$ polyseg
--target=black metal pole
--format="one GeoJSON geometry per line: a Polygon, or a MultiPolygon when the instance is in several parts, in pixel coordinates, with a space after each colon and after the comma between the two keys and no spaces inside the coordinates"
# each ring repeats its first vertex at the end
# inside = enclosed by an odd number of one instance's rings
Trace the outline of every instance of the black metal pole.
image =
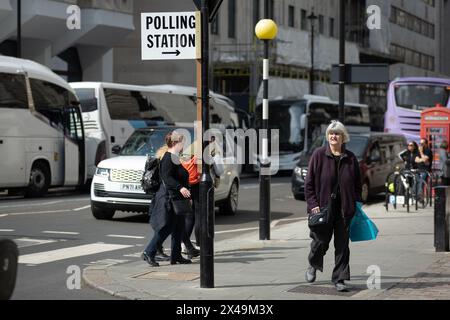
{"type": "Polygon", "coordinates": [[[21,0],[17,0],[17,56],[18,58],[22,58],[22,33],[21,10],[21,0]]]}
{"type": "Polygon", "coordinates": [[[314,30],[314,20],[311,20],[311,63],[310,76],[310,80],[309,82],[310,86],[309,91],[312,96],[314,93],[314,30]]]}
{"type": "MultiPolygon", "coordinates": [[[[270,170],[271,165],[268,156],[268,145],[269,133],[268,128],[269,102],[268,95],[269,73],[269,41],[264,39],[263,86],[263,94],[262,127],[263,135],[260,141],[262,151],[260,159],[260,173],[259,177],[260,181],[260,217],[259,230],[260,240],[270,240],[270,185],[271,181],[270,170]]],[[[269,1],[265,0],[265,18],[269,18],[269,1]]]]}
{"type": "Polygon", "coordinates": [[[344,124],[345,114],[344,106],[345,102],[345,71],[346,73],[345,66],[345,24],[346,18],[345,7],[346,9],[345,2],[347,0],[340,0],[340,17],[339,40],[339,70],[340,68],[339,75],[339,120],[344,124]]]}
{"type": "MultiPolygon", "coordinates": [[[[210,173],[210,166],[204,159],[202,162],[202,173],[200,185],[201,230],[200,253],[200,288],[214,288],[214,190],[212,180],[210,173]]],[[[203,140],[204,133],[209,129],[209,66],[209,24],[208,19],[209,15],[207,3],[207,0],[201,0],[201,28],[202,42],[202,64],[201,68],[202,72],[202,131],[202,155],[209,142],[203,140]]]]}
{"type": "Polygon", "coordinates": [[[443,186],[435,187],[435,197],[434,220],[434,244],[436,252],[445,252],[450,250],[448,225],[450,221],[448,221],[447,214],[447,210],[450,210],[446,205],[448,200],[446,200],[449,191],[449,187],[443,186]]]}

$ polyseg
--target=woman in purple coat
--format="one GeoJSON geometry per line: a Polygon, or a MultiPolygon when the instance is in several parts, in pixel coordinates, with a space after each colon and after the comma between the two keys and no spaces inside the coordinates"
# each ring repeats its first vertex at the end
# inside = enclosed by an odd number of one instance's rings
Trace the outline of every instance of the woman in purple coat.
{"type": "Polygon", "coordinates": [[[361,178],[358,160],[354,154],[344,146],[351,140],[344,125],[337,121],[333,121],[326,130],[326,137],[328,144],[324,147],[318,148],[313,154],[310,161],[305,186],[305,192],[308,214],[316,214],[331,201],[331,207],[330,222],[324,226],[311,228],[310,233],[312,240],[310,253],[308,259],[310,265],[306,273],[306,280],[310,283],[315,282],[317,269],[323,272],[323,261],[334,233],[335,259],[335,265],[332,276],[332,281],[338,291],[348,291],[345,280],[350,280],[350,272],[349,261],[350,257],[349,242],[349,229],[350,223],[356,211],[356,201],[361,202],[361,178]],[[335,196],[331,197],[336,189],[335,196]]]}

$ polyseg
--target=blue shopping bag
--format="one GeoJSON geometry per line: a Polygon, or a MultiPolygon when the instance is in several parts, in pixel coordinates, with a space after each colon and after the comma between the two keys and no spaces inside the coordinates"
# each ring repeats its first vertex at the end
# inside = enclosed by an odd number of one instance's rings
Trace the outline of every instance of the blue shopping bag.
{"type": "Polygon", "coordinates": [[[362,204],[358,202],[356,204],[357,209],[356,213],[351,222],[349,231],[350,235],[350,240],[353,242],[366,241],[375,240],[379,231],[375,224],[369,219],[362,209],[362,204]]]}

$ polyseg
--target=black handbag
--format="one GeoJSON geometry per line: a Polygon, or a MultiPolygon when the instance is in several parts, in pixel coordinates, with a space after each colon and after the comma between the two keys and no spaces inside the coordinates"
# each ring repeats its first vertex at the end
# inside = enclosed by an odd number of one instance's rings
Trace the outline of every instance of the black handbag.
{"type": "Polygon", "coordinates": [[[320,208],[320,212],[316,214],[311,213],[308,217],[308,225],[311,229],[312,228],[324,227],[332,223],[331,222],[333,217],[332,213],[333,207],[333,203],[337,197],[337,191],[339,184],[337,183],[334,188],[330,198],[326,207],[320,208]]]}
{"type": "Polygon", "coordinates": [[[176,215],[191,215],[193,212],[191,201],[192,200],[187,199],[175,200],[172,199],[171,201],[173,209],[176,215]]]}

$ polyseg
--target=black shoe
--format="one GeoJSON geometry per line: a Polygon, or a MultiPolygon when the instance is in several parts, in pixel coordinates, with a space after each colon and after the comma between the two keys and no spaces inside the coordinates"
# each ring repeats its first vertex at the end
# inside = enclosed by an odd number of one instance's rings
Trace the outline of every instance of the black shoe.
{"type": "Polygon", "coordinates": [[[195,248],[191,249],[193,250],[188,250],[187,254],[187,258],[190,259],[196,258],[196,257],[200,256],[200,250],[199,250],[195,248]]]}
{"type": "Polygon", "coordinates": [[[156,257],[156,260],[161,261],[168,261],[170,260],[170,256],[168,256],[168,255],[163,252],[165,251],[158,250],[155,257],[156,257]]]}
{"type": "Polygon", "coordinates": [[[157,262],[156,261],[154,257],[153,258],[149,256],[146,252],[143,252],[141,256],[142,259],[147,262],[150,266],[155,267],[159,267],[159,263],[157,262]]]}
{"type": "Polygon", "coordinates": [[[316,278],[316,269],[314,267],[310,266],[307,270],[305,274],[305,278],[308,283],[312,283],[315,282],[316,278]]]}
{"type": "Polygon", "coordinates": [[[335,286],[337,291],[340,292],[348,292],[349,290],[348,286],[346,285],[344,281],[340,281],[335,284],[335,286]]]}
{"type": "Polygon", "coordinates": [[[179,257],[179,258],[175,260],[171,260],[170,264],[173,265],[178,264],[176,263],[181,264],[190,264],[193,262],[190,260],[186,259],[182,257],[179,257]]]}

